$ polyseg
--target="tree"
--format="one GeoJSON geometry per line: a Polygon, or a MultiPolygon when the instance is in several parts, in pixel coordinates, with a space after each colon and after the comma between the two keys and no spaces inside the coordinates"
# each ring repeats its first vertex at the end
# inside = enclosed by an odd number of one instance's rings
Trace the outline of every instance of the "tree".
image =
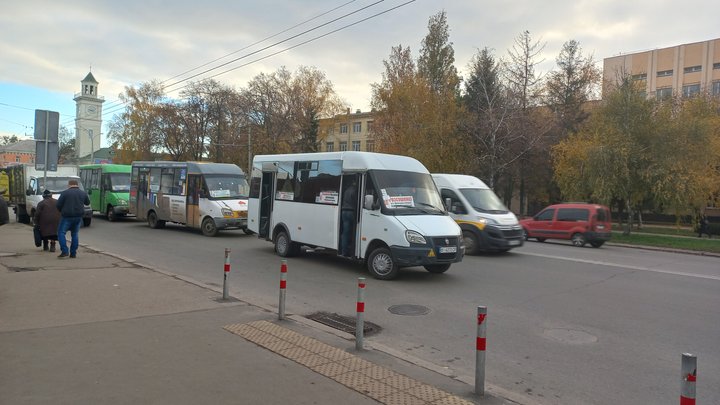
{"type": "Polygon", "coordinates": [[[454,65],[455,60],[452,42],[449,42],[449,28],[447,22],[446,13],[442,11],[430,17],[428,24],[428,33],[422,41],[422,45],[417,63],[417,71],[419,75],[427,81],[432,91],[437,94],[441,94],[449,92],[455,95],[458,93],[460,80],[454,65]]]}
{"type": "Polygon", "coordinates": [[[568,133],[577,131],[578,127],[590,115],[583,107],[593,94],[596,94],[601,77],[601,72],[596,66],[592,56],[584,57],[578,41],[573,40],[564,43],[561,51],[556,60],[558,70],[549,73],[546,83],[546,103],[555,115],[556,120],[563,133],[560,135],[564,136],[568,133]]]}
{"type": "Polygon", "coordinates": [[[291,93],[288,98],[291,103],[294,131],[298,134],[293,147],[294,152],[317,152],[319,119],[325,117],[331,117],[343,110],[343,103],[334,91],[332,82],[327,79],[325,74],[316,68],[301,66],[292,81],[290,89],[291,93]]]}
{"type": "Polygon", "coordinates": [[[13,144],[19,142],[19,138],[15,135],[10,135],[12,136],[6,136],[0,137],[0,145],[8,145],[13,144]]]}
{"type": "Polygon", "coordinates": [[[75,136],[64,126],[60,126],[58,134],[58,163],[70,162],[74,160],[76,155],[75,148],[75,136]]]}

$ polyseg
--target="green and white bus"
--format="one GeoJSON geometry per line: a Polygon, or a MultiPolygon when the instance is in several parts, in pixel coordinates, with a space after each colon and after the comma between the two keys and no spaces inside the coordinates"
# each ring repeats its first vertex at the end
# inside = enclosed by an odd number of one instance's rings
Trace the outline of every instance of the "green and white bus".
{"type": "Polygon", "coordinates": [[[80,174],[81,180],[90,199],[92,210],[102,213],[110,222],[125,216],[129,213],[129,199],[131,166],[118,164],[91,164],[80,166],[80,174]]]}

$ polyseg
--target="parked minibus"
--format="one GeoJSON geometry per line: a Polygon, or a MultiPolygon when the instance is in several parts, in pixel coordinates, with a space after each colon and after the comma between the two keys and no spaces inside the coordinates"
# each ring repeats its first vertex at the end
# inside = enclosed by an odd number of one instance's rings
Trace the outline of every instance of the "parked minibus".
{"type": "Polygon", "coordinates": [[[80,166],[80,177],[91,202],[92,211],[103,213],[108,221],[114,221],[120,217],[126,216],[129,212],[129,201],[131,165],[111,164],[90,164],[80,166]]]}
{"type": "Polygon", "coordinates": [[[444,273],[453,263],[462,261],[464,253],[460,228],[445,211],[442,201],[428,170],[418,161],[410,157],[366,152],[334,152],[254,156],[249,199],[248,227],[260,237],[274,243],[276,253],[283,258],[298,254],[304,246],[357,260],[364,261],[370,274],[377,279],[394,279],[402,267],[422,266],[431,273],[444,273]]]}
{"type": "Polygon", "coordinates": [[[481,251],[494,251],[505,252],[515,247],[522,246],[524,239],[523,230],[516,216],[508,210],[492,189],[479,179],[473,176],[457,174],[431,174],[440,192],[442,200],[450,204],[446,208],[462,229],[464,246],[467,254],[475,254],[481,251]]]}
{"type": "Polygon", "coordinates": [[[203,162],[140,161],[132,162],[130,197],[130,212],[142,220],[146,220],[151,228],[163,228],[167,222],[177,223],[196,229],[200,229],[205,236],[215,236],[219,230],[232,229],[241,229],[247,233],[247,199],[249,188],[245,173],[236,164],[203,162]]]}

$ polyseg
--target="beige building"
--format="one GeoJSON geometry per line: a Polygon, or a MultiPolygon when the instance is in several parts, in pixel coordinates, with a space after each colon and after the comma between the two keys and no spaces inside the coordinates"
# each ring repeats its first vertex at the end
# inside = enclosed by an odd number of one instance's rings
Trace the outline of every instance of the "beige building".
{"type": "Polygon", "coordinates": [[[375,146],[372,132],[372,128],[374,112],[362,112],[358,110],[353,114],[349,108],[346,113],[337,115],[333,118],[321,119],[319,122],[319,152],[344,151],[362,151],[375,152],[375,146]]]}
{"type": "Polygon", "coordinates": [[[706,41],[653,50],[620,55],[604,59],[603,68],[604,83],[603,90],[607,90],[607,85],[617,82],[618,78],[629,73],[635,80],[644,82],[647,96],[662,99],[676,95],[691,96],[702,91],[706,91],[715,95],[720,95],[720,38],[706,41]]]}

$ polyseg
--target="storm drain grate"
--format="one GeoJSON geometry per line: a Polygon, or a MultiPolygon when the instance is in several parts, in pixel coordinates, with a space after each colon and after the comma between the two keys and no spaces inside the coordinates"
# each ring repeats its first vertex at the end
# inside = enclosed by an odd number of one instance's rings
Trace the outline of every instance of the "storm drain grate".
{"type": "Polygon", "coordinates": [[[388,308],[388,311],[394,314],[399,315],[415,316],[420,315],[425,315],[431,312],[429,308],[421,305],[405,304],[401,304],[399,305],[394,305],[388,308]]]}
{"type": "MultiPolygon", "coordinates": [[[[340,315],[336,313],[320,312],[316,312],[305,317],[312,320],[342,331],[354,335],[356,331],[356,318],[354,317],[340,315]]],[[[364,320],[363,333],[366,337],[380,332],[381,328],[380,326],[364,320]]]]}
{"type": "Polygon", "coordinates": [[[18,272],[37,271],[41,269],[42,268],[36,267],[8,267],[8,271],[9,270],[13,272],[18,272]]]}

